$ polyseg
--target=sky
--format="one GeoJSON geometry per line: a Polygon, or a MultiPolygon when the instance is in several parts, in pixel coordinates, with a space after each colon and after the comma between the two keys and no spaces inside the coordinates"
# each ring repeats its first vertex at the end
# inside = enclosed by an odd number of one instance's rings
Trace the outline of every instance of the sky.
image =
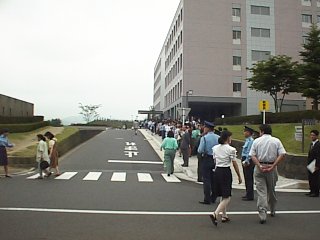
{"type": "Polygon", "coordinates": [[[86,105],[101,105],[98,111],[101,117],[116,119],[130,119],[138,115],[138,109],[148,109],[153,103],[153,71],[172,20],[181,0],[31,0],[0,0],[0,93],[5,95],[35,103],[35,115],[43,115],[47,119],[59,118],[61,119],[72,116],[79,116],[79,103],[86,105]]]}

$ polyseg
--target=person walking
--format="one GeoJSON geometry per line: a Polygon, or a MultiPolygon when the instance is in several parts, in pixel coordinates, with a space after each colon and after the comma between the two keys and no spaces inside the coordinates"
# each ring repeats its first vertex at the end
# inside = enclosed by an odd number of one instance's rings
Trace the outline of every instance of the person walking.
{"type": "Polygon", "coordinates": [[[50,160],[48,152],[48,149],[45,137],[41,134],[37,134],[38,142],[36,154],[36,160],[38,163],[39,173],[39,177],[36,179],[43,179],[43,173],[44,171],[46,175],[44,176],[49,177],[51,174],[52,173],[48,171],[50,160]],[[46,167],[42,167],[46,165],[48,166],[46,167]],[[45,163],[46,162],[48,163],[45,163]]]}
{"type": "Polygon", "coordinates": [[[308,176],[310,192],[306,194],[307,196],[312,197],[319,197],[320,183],[320,148],[319,135],[319,131],[317,130],[312,130],[310,133],[310,137],[312,142],[310,146],[310,150],[309,151],[307,161],[308,159],[308,165],[315,161],[314,164],[315,164],[314,168],[309,170],[308,172],[308,176]]]}
{"type": "Polygon", "coordinates": [[[232,133],[228,131],[223,131],[218,141],[219,145],[214,146],[212,150],[213,154],[213,159],[215,159],[216,165],[214,180],[215,193],[217,197],[222,197],[219,204],[215,211],[210,217],[214,225],[217,226],[219,214],[222,213],[221,218],[221,222],[228,222],[231,220],[228,216],[226,211],[231,199],[232,181],[232,173],[230,167],[232,162],[234,168],[238,177],[238,183],[241,185],[242,181],[238,165],[236,161],[236,149],[230,146],[232,133]]]}
{"type": "Polygon", "coordinates": [[[135,135],[137,135],[139,127],[139,123],[138,120],[136,120],[133,122],[133,126],[135,133],[135,135]]]}
{"type": "Polygon", "coordinates": [[[49,170],[51,173],[51,169],[55,169],[55,176],[59,176],[61,175],[59,170],[58,163],[59,156],[58,151],[57,144],[57,140],[54,135],[50,132],[46,132],[44,135],[49,141],[48,146],[49,144],[49,150],[50,166],[49,170]]]}
{"type": "Polygon", "coordinates": [[[202,170],[203,158],[201,153],[198,153],[198,149],[200,144],[201,139],[204,135],[204,132],[202,127],[200,130],[200,137],[198,137],[195,147],[195,148],[197,152],[197,158],[198,162],[197,169],[197,182],[203,182],[202,170]]]}
{"type": "Polygon", "coordinates": [[[283,145],[279,139],[272,136],[272,130],[271,125],[263,124],[259,126],[260,132],[260,137],[254,140],[249,155],[252,159],[255,164],[254,176],[256,184],[256,188],[258,197],[257,204],[259,215],[261,225],[262,224],[266,223],[267,213],[268,205],[271,212],[271,216],[274,217],[276,213],[276,205],[277,201],[275,189],[276,183],[278,179],[277,168],[278,164],[285,159],[286,151],[283,145]]]}
{"type": "Polygon", "coordinates": [[[254,199],[254,176],[253,178],[254,173],[254,169],[255,165],[251,159],[249,155],[250,150],[252,146],[254,140],[252,136],[252,135],[254,131],[252,128],[246,126],[245,125],[244,130],[245,143],[242,150],[241,158],[246,189],[246,193],[242,198],[243,201],[253,201],[254,199]]]}
{"type": "Polygon", "coordinates": [[[4,167],[5,177],[7,178],[11,178],[11,177],[8,172],[8,162],[7,149],[5,148],[10,148],[14,147],[14,144],[10,143],[8,139],[9,131],[9,129],[2,129],[0,132],[0,166],[2,166],[4,167]]]}
{"type": "Polygon", "coordinates": [[[169,131],[166,138],[162,142],[160,150],[164,149],[164,168],[168,176],[170,176],[174,171],[174,160],[176,153],[176,151],[178,148],[177,140],[174,137],[174,133],[173,131],[169,131]]]}
{"type": "Polygon", "coordinates": [[[212,150],[214,146],[218,145],[219,136],[214,133],[214,124],[207,121],[204,122],[204,136],[201,138],[199,147],[198,148],[198,153],[202,155],[202,178],[203,182],[204,200],[198,203],[204,204],[208,204],[215,203],[216,197],[214,190],[214,174],[215,164],[213,158],[213,154],[212,150]]]}
{"type": "Polygon", "coordinates": [[[182,131],[184,132],[182,136],[180,147],[184,163],[183,163],[182,167],[187,167],[189,166],[190,148],[191,141],[191,137],[188,125],[184,125],[183,127],[182,125],[182,131]]]}

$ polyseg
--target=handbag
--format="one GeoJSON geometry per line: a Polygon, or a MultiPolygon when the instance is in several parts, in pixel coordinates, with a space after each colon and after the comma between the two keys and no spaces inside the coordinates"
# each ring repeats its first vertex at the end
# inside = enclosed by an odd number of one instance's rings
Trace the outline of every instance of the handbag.
{"type": "Polygon", "coordinates": [[[41,159],[40,165],[40,169],[43,170],[47,169],[49,166],[49,165],[48,161],[42,160],[41,159]]]}

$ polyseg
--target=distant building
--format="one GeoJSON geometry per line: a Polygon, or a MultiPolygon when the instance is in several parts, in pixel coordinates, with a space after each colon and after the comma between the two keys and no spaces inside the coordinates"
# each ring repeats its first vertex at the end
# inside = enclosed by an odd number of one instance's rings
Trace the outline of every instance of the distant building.
{"type": "Polygon", "coordinates": [[[34,104],[24,101],[7,96],[0,94],[0,116],[11,117],[30,117],[34,116],[34,104]]]}
{"type": "MultiPolygon", "coordinates": [[[[299,53],[312,23],[320,23],[320,0],[193,0],[181,0],[165,40],[154,69],[154,104],[155,110],[163,111],[165,117],[177,118],[177,107],[190,107],[191,111],[189,115],[202,118],[211,119],[224,115],[225,117],[234,116],[259,114],[258,104],[259,100],[269,100],[271,111],[275,111],[273,101],[270,96],[250,89],[246,79],[252,75],[247,69],[253,66],[257,61],[266,60],[272,55],[289,55],[295,60],[299,60],[299,53]]],[[[285,99],[282,111],[289,111],[306,110],[306,99],[296,93],[290,93],[285,99]]]]}

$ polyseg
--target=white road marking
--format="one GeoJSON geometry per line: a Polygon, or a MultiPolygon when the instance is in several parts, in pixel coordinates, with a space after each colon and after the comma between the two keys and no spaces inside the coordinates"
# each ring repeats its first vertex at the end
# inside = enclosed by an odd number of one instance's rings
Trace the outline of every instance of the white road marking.
{"type": "MultiPolygon", "coordinates": [[[[68,213],[91,214],[95,214],[118,215],[162,215],[185,216],[196,216],[194,215],[202,216],[206,216],[212,214],[212,212],[169,212],[141,211],[113,211],[97,210],[63,209],[55,209],[35,208],[0,208],[0,211],[14,211],[35,212],[39,212],[62,213],[68,213]]],[[[303,211],[276,211],[277,215],[284,214],[320,214],[320,210],[311,210],[307,211],[301,210],[303,211]]],[[[241,211],[237,212],[227,212],[228,215],[256,215],[259,213],[256,211],[241,211]]]]}
{"type": "Polygon", "coordinates": [[[38,173],[29,177],[26,178],[28,179],[35,179],[39,177],[41,175],[38,173]]]}
{"type": "Polygon", "coordinates": [[[89,172],[83,179],[83,180],[88,181],[97,181],[100,177],[102,173],[103,172],[89,172]]]}
{"type": "Polygon", "coordinates": [[[176,183],[181,182],[176,176],[171,174],[170,176],[167,176],[167,174],[163,174],[165,173],[161,174],[166,181],[170,183],[176,183]]]}
{"type": "Polygon", "coordinates": [[[126,172],[117,172],[113,173],[111,180],[111,181],[116,182],[125,182],[126,180],[126,172]]]}
{"type": "Polygon", "coordinates": [[[137,156],[139,153],[140,152],[130,151],[124,151],[125,154],[123,155],[129,156],[127,157],[132,158],[133,156],[137,156]]]}
{"type": "Polygon", "coordinates": [[[134,164],[152,164],[161,165],[164,163],[162,162],[145,161],[138,161],[122,160],[108,160],[109,163],[119,163],[134,164]]]}
{"type": "Polygon", "coordinates": [[[66,172],[57,177],[54,179],[61,180],[68,180],[75,176],[78,172],[66,172]]]}
{"type": "Polygon", "coordinates": [[[116,140],[123,140],[125,138],[116,138],[116,140]]]}
{"type": "Polygon", "coordinates": [[[129,146],[135,146],[137,144],[133,142],[126,142],[126,145],[129,146]]]}
{"type": "Polygon", "coordinates": [[[152,176],[148,173],[137,173],[138,178],[139,182],[153,182],[153,180],[152,176]]]}

